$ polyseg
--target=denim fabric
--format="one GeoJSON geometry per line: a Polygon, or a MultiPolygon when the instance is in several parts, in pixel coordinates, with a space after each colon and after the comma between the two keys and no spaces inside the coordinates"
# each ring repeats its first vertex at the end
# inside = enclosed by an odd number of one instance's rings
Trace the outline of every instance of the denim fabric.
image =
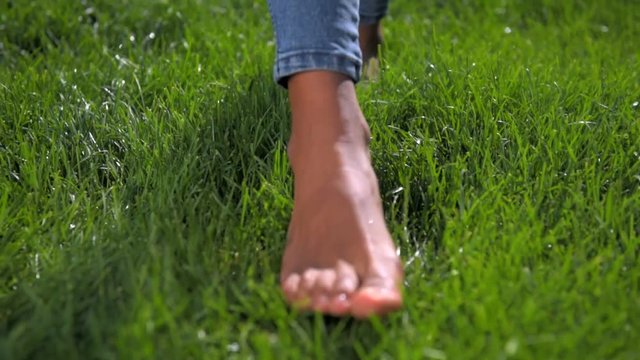
{"type": "Polygon", "coordinates": [[[379,21],[386,15],[388,7],[388,0],[360,0],[359,13],[360,23],[365,24],[371,24],[375,23],[379,21]]]}
{"type": "Polygon", "coordinates": [[[387,0],[353,0],[269,0],[269,6],[276,35],[277,54],[274,69],[274,78],[280,84],[286,87],[288,77],[296,73],[311,70],[328,70],[342,73],[349,77],[355,82],[359,81],[362,64],[361,54],[358,42],[358,26],[360,14],[363,22],[375,22],[383,17],[387,8],[387,0]]]}

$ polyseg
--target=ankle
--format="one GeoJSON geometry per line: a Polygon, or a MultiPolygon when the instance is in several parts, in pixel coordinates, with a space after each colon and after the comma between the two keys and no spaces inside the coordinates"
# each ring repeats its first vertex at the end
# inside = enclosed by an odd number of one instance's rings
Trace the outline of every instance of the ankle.
{"type": "Polygon", "coordinates": [[[321,111],[315,114],[304,114],[299,117],[295,115],[292,118],[293,123],[292,130],[289,140],[289,145],[298,148],[302,150],[306,148],[315,149],[330,148],[340,144],[367,147],[370,141],[371,135],[369,127],[363,115],[359,110],[356,112],[345,114],[334,114],[321,111]]]}
{"type": "Polygon", "coordinates": [[[317,71],[297,74],[289,80],[289,95],[292,112],[292,131],[289,143],[289,155],[295,170],[296,163],[330,159],[335,151],[341,149],[349,149],[355,152],[367,150],[370,137],[369,129],[357,101],[354,84],[345,76],[337,73],[325,71],[317,71]]]}
{"type": "Polygon", "coordinates": [[[363,142],[347,142],[339,141],[331,144],[324,143],[317,146],[310,146],[306,143],[298,143],[299,147],[295,147],[294,143],[290,143],[288,151],[289,158],[294,177],[294,201],[299,202],[313,202],[324,197],[323,193],[328,189],[333,189],[337,186],[342,192],[347,193],[355,199],[367,199],[373,193],[377,191],[377,182],[371,166],[371,160],[368,148],[363,142]]]}
{"type": "Polygon", "coordinates": [[[338,132],[325,134],[315,134],[306,132],[301,134],[293,133],[289,140],[287,151],[290,162],[295,175],[299,175],[306,169],[315,169],[321,171],[348,165],[359,164],[364,161],[369,162],[368,140],[368,127],[363,120],[364,126],[354,126],[349,129],[344,129],[338,132]]]}

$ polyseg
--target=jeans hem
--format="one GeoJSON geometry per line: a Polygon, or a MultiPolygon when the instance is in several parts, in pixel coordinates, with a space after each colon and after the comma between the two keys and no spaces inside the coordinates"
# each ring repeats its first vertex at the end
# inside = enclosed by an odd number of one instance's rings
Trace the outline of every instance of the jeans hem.
{"type": "Polygon", "coordinates": [[[360,59],[348,56],[342,53],[318,50],[319,51],[308,51],[283,54],[278,54],[274,68],[274,80],[280,85],[286,88],[289,77],[300,72],[315,70],[327,70],[337,72],[345,75],[352,79],[355,83],[359,82],[362,63],[360,59]]]}
{"type": "Polygon", "coordinates": [[[386,13],[382,13],[384,14],[374,15],[366,15],[360,14],[359,20],[360,24],[364,24],[368,25],[375,24],[381,21],[386,15],[386,13]]]}

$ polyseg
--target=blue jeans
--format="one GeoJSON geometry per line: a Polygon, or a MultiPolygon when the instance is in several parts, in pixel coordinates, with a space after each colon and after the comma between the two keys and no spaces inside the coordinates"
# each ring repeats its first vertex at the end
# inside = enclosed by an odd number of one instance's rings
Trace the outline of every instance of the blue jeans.
{"type": "Polygon", "coordinates": [[[358,23],[369,24],[379,21],[386,13],[389,0],[268,0],[273,24],[276,35],[277,54],[274,69],[274,77],[277,82],[285,87],[289,77],[296,73],[311,70],[327,70],[342,73],[349,77],[355,82],[359,81],[362,64],[362,57],[358,41],[358,23]]]}

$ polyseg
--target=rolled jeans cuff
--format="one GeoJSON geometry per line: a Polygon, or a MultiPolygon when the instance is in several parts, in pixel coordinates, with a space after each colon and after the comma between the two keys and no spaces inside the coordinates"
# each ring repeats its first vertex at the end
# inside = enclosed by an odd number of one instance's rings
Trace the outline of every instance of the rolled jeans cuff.
{"type": "Polygon", "coordinates": [[[359,15],[359,20],[360,24],[373,24],[377,23],[383,19],[386,15],[388,10],[388,0],[360,0],[359,15]]]}
{"type": "Polygon", "coordinates": [[[377,14],[362,14],[362,12],[359,16],[360,24],[365,24],[369,25],[371,24],[375,24],[381,21],[386,15],[386,9],[385,12],[384,12],[377,14]]]}
{"type": "Polygon", "coordinates": [[[352,57],[342,52],[327,50],[305,50],[300,51],[278,54],[276,60],[274,67],[274,78],[277,83],[285,87],[287,86],[287,81],[290,76],[294,74],[306,71],[319,70],[326,70],[344,74],[356,83],[359,81],[362,64],[361,59],[357,57],[352,57]]]}

